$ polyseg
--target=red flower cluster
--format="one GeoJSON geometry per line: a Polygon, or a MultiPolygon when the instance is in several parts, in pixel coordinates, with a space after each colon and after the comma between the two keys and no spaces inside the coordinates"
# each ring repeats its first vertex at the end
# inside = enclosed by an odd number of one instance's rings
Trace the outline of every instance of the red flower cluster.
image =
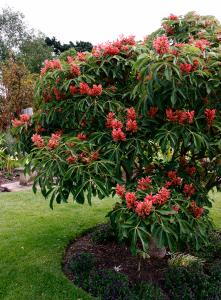
{"type": "Polygon", "coordinates": [[[44,141],[40,135],[38,134],[34,134],[31,139],[34,144],[37,148],[43,148],[45,146],[44,141]]]}
{"type": "Polygon", "coordinates": [[[178,20],[178,16],[177,16],[173,14],[169,14],[171,15],[167,18],[170,20],[171,20],[175,21],[178,20]]]}
{"type": "Polygon", "coordinates": [[[126,118],[127,116],[126,127],[126,131],[132,132],[134,132],[132,133],[137,132],[138,128],[136,118],[136,112],[134,108],[132,107],[127,109],[127,114],[126,118]]]}
{"type": "Polygon", "coordinates": [[[127,116],[127,119],[135,120],[136,118],[136,112],[134,108],[132,107],[127,109],[126,108],[127,114],[126,118],[127,116]]]}
{"type": "Polygon", "coordinates": [[[196,202],[195,201],[191,201],[190,208],[190,209],[192,212],[195,218],[197,218],[197,219],[201,217],[204,211],[204,208],[202,207],[197,206],[196,202]]]}
{"type": "Polygon", "coordinates": [[[47,60],[43,63],[45,64],[43,68],[41,70],[41,75],[43,75],[49,70],[62,69],[62,67],[61,63],[59,59],[54,59],[56,60],[50,60],[52,61],[47,60]]]}
{"type": "Polygon", "coordinates": [[[12,120],[12,124],[14,128],[19,127],[23,125],[28,123],[30,119],[30,115],[27,114],[23,114],[19,116],[19,119],[16,119],[12,120]]]}
{"type": "Polygon", "coordinates": [[[168,188],[173,185],[175,186],[177,185],[181,185],[182,181],[182,178],[178,176],[177,177],[177,172],[175,171],[169,171],[167,174],[167,176],[172,180],[167,182],[166,181],[165,187],[168,188]]]}
{"type": "Polygon", "coordinates": [[[196,191],[193,185],[194,184],[185,184],[183,190],[183,192],[188,196],[186,197],[191,197],[196,191]]]}
{"type": "Polygon", "coordinates": [[[82,141],[83,141],[87,140],[87,136],[83,133],[79,133],[78,135],[77,133],[77,138],[82,141]]]}
{"type": "Polygon", "coordinates": [[[147,113],[150,118],[154,118],[156,115],[158,111],[158,107],[157,107],[151,106],[153,107],[150,107],[149,111],[147,112],[149,113],[147,113]]]}
{"type": "Polygon", "coordinates": [[[135,211],[137,214],[139,216],[143,218],[144,218],[150,214],[152,209],[153,205],[152,201],[145,200],[142,202],[138,202],[136,206],[135,211]]]}
{"type": "Polygon", "coordinates": [[[168,38],[165,36],[159,36],[161,37],[157,37],[153,42],[153,46],[156,51],[158,54],[162,54],[169,53],[170,46],[168,38]]]}
{"type": "Polygon", "coordinates": [[[164,24],[162,25],[167,34],[173,35],[175,33],[173,27],[167,24],[164,24]]]}
{"type": "Polygon", "coordinates": [[[152,179],[148,176],[149,177],[145,177],[138,180],[137,190],[138,188],[138,190],[142,190],[144,191],[148,189],[149,187],[150,189],[150,184],[152,181],[152,179]]]}
{"type": "Polygon", "coordinates": [[[144,200],[146,201],[150,201],[154,204],[162,205],[166,202],[167,202],[170,196],[170,190],[168,190],[168,189],[164,187],[160,189],[156,195],[154,195],[150,194],[146,196],[144,200]]]}
{"type": "Polygon", "coordinates": [[[75,85],[70,85],[69,89],[71,94],[73,95],[77,94],[79,90],[78,87],[74,86],[75,85]]]}
{"type": "Polygon", "coordinates": [[[117,184],[115,190],[117,195],[121,197],[123,199],[125,196],[126,191],[125,186],[126,185],[123,185],[117,184]]]}
{"type": "Polygon", "coordinates": [[[79,66],[73,63],[71,63],[70,70],[71,74],[73,74],[75,76],[80,76],[81,73],[80,68],[79,66]]]}
{"type": "Polygon", "coordinates": [[[193,176],[196,172],[196,168],[194,166],[190,167],[192,166],[187,166],[185,169],[186,173],[191,176],[193,176]]]}
{"type": "MultiPolygon", "coordinates": [[[[115,118],[115,113],[111,112],[109,112],[106,118],[106,127],[108,128],[112,128],[112,137],[114,141],[124,141],[126,140],[126,136],[124,132],[122,131],[123,125],[123,123],[119,120],[115,118]]],[[[126,125],[126,131],[135,132],[138,130],[137,121],[135,120],[136,118],[136,112],[134,108],[132,107],[127,109],[127,113],[126,118],[127,116],[126,125]]]]}
{"type": "Polygon", "coordinates": [[[112,123],[115,117],[115,113],[111,112],[109,112],[106,118],[106,127],[108,128],[112,128],[112,123]]]}
{"type": "Polygon", "coordinates": [[[86,53],[82,52],[77,52],[77,59],[80,61],[86,61],[86,53]]]}
{"type": "Polygon", "coordinates": [[[178,122],[180,124],[188,123],[191,124],[193,123],[193,120],[195,115],[195,111],[194,110],[189,112],[190,111],[186,111],[176,110],[173,112],[174,111],[170,108],[168,109],[166,109],[166,116],[168,120],[174,122],[178,122]]]}
{"type": "Polygon", "coordinates": [[[187,63],[184,63],[180,64],[180,70],[184,73],[189,73],[193,71],[193,67],[195,67],[191,64],[187,63]]]}
{"type": "Polygon", "coordinates": [[[102,86],[101,84],[97,85],[94,84],[92,88],[91,89],[87,83],[85,83],[81,82],[79,88],[81,89],[79,90],[81,95],[85,94],[91,96],[100,96],[102,93],[102,86]]]}
{"type": "Polygon", "coordinates": [[[53,135],[52,133],[50,140],[49,138],[48,145],[47,145],[50,149],[54,149],[58,147],[59,145],[59,143],[61,135],[60,133],[54,133],[53,135]]]}
{"type": "Polygon", "coordinates": [[[212,124],[214,119],[215,119],[216,113],[216,109],[205,109],[204,113],[206,117],[208,126],[211,127],[212,124]]]}
{"type": "Polygon", "coordinates": [[[126,131],[132,132],[133,133],[137,132],[138,129],[137,122],[138,121],[130,119],[126,121],[126,131]]]}
{"type": "Polygon", "coordinates": [[[123,132],[121,128],[117,128],[119,129],[113,129],[112,132],[112,137],[114,141],[124,141],[126,140],[126,136],[124,132],[123,132]]]}
{"type": "Polygon", "coordinates": [[[135,194],[136,193],[131,192],[127,192],[125,195],[126,203],[128,208],[130,209],[134,209],[136,207],[137,203],[137,198],[135,194]]]}
{"type": "Polygon", "coordinates": [[[73,155],[72,155],[70,156],[66,159],[66,160],[68,164],[74,164],[77,160],[78,159],[77,156],[73,155]]]}
{"type": "Polygon", "coordinates": [[[62,98],[62,96],[59,90],[55,87],[53,89],[54,94],[56,98],[56,100],[61,100],[62,98]]]}
{"type": "Polygon", "coordinates": [[[98,58],[99,58],[102,56],[106,56],[111,55],[109,56],[117,55],[122,51],[124,52],[129,50],[129,46],[132,46],[136,44],[134,37],[135,36],[124,37],[122,36],[121,38],[111,43],[110,42],[103,44],[95,46],[92,50],[92,55],[98,58]]]}
{"type": "Polygon", "coordinates": [[[193,41],[193,45],[203,51],[207,48],[206,47],[210,46],[210,42],[208,40],[204,39],[199,39],[201,40],[197,40],[193,41]]]}

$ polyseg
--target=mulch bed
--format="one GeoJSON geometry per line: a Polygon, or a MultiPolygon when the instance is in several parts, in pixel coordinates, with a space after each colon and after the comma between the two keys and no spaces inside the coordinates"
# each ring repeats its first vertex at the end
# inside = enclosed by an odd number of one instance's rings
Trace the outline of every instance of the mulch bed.
{"type": "Polygon", "coordinates": [[[158,286],[162,287],[164,280],[164,274],[167,268],[167,261],[169,257],[168,255],[163,259],[142,259],[140,271],[138,271],[138,266],[140,258],[136,256],[132,256],[129,248],[124,244],[120,245],[115,242],[110,242],[104,245],[100,245],[93,243],[92,238],[92,233],[88,233],[83,236],[77,239],[70,243],[66,250],[63,261],[63,270],[67,277],[74,283],[74,276],[70,271],[68,266],[74,254],[85,252],[93,254],[96,260],[96,268],[101,270],[102,269],[110,269],[114,270],[114,267],[119,267],[121,273],[127,275],[131,283],[135,283],[139,281],[150,281],[158,286]]]}
{"type": "Polygon", "coordinates": [[[7,183],[10,183],[15,182],[19,180],[19,177],[20,175],[18,171],[12,171],[12,173],[9,173],[5,171],[0,170],[0,185],[7,183]]]}

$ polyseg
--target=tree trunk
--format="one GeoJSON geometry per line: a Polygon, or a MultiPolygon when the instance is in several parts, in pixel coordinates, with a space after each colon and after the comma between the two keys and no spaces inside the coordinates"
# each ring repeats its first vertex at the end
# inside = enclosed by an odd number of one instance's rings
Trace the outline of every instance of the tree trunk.
{"type": "Polygon", "coordinates": [[[166,249],[165,247],[159,248],[158,249],[156,241],[152,238],[150,238],[149,249],[149,253],[150,257],[155,258],[164,258],[166,254],[166,249]]]}

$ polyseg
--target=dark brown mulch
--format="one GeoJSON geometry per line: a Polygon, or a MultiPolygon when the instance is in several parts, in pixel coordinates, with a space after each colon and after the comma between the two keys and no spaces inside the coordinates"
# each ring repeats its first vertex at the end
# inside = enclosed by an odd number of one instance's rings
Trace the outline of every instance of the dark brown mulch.
{"type": "Polygon", "coordinates": [[[120,267],[120,272],[128,276],[131,283],[135,283],[139,281],[150,281],[162,287],[162,284],[164,280],[164,274],[167,268],[167,261],[169,257],[167,256],[163,259],[142,259],[141,268],[138,272],[138,266],[140,258],[131,255],[129,247],[125,245],[121,245],[114,242],[110,242],[104,245],[100,245],[93,243],[92,238],[91,240],[92,234],[88,233],[83,236],[77,239],[71,243],[66,250],[65,255],[63,261],[63,268],[64,272],[69,279],[74,283],[74,278],[73,274],[69,270],[68,266],[74,254],[85,252],[93,254],[96,260],[96,269],[110,269],[114,270],[114,267],[120,267]]]}

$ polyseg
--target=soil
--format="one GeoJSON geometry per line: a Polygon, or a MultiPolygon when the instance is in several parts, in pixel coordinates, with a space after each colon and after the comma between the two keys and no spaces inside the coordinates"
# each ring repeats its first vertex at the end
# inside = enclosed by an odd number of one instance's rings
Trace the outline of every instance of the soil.
{"type": "Polygon", "coordinates": [[[73,274],[69,270],[68,266],[74,254],[79,253],[85,252],[90,253],[95,257],[97,269],[110,269],[114,270],[114,267],[118,267],[121,273],[127,275],[131,283],[136,283],[142,281],[149,281],[156,284],[158,286],[162,287],[164,280],[164,275],[168,266],[167,261],[170,256],[166,255],[164,259],[155,259],[151,258],[143,259],[136,256],[132,256],[129,248],[124,244],[118,244],[114,241],[103,245],[99,245],[92,242],[92,233],[88,233],[83,236],[71,242],[66,250],[63,261],[63,270],[67,277],[74,283],[74,278],[73,274]],[[141,267],[139,272],[138,270],[138,265],[141,260],[141,267]]]}
{"type": "Polygon", "coordinates": [[[7,183],[10,183],[15,182],[19,180],[19,177],[20,175],[18,171],[12,171],[12,173],[9,173],[5,171],[0,170],[0,185],[7,183]]]}

